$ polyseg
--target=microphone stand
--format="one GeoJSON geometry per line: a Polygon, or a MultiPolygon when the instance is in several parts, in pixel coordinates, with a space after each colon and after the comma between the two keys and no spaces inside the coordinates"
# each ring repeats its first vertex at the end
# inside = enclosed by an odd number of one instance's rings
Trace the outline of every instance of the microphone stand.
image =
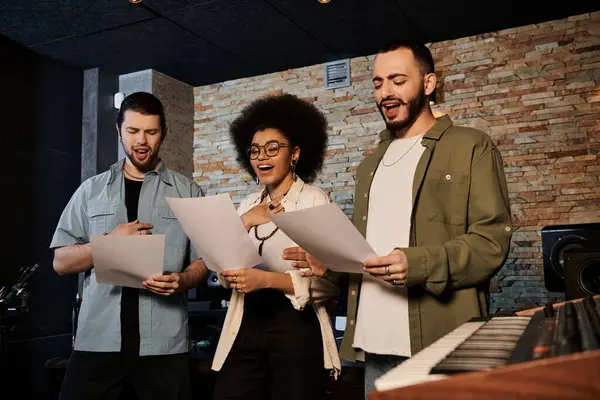
{"type": "Polygon", "coordinates": [[[25,267],[21,269],[21,274],[18,280],[6,294],[5,287],[0,288],[0,387],[2,387],[5,375],[7,351],[8,333],[10,330],[7,321],[8,312],[16,313],[17,312],[28,312],[27,302],[30,297],[30,293],[27,288],[28,281],[34,273],[39,267],[39,262],[31,266],[25,267]],[[20,300],[20,305],[11,305],[11,301],[16,298],[20,300]]]}

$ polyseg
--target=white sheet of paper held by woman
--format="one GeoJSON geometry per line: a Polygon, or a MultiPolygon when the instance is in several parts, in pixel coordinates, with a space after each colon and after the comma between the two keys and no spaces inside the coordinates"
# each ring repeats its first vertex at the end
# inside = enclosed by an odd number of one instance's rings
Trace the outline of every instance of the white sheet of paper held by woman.
{"type": "Polygon", "coordinates": [[[228,193],[196,198],[167,198],[168,203],[197,251],[199,256],[203,258],[208,268],[216,272],[227,270],[253,267],[261,263],[261,258],[244,227],[228,193]]]}
{"type": "Polygon", "coordinates": [[[340,272],[363,273],[364,261],[369,258],[376,257],[376,254],[364,238],[340,208],[335,203],[289,212],[278,213],[269,217],[285,234],[329,269],[340,272]]]}
{"type": "Polygon", "coordinates": [[[154,275],[163,274],[163,267],[165,236],[161,235],[106,236],[101,235],[91,237],[92,253],[95,273],[97,282],[136,288],[144,288],[142,282],[154,275]]]}

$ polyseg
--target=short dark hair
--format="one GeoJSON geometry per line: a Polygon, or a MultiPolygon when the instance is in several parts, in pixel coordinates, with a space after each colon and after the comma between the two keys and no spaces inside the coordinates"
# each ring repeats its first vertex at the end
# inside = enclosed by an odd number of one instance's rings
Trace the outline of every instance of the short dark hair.
{"type": "Polygon", "coordinates": [[[435,73],[434,61],[431,53],[428,47],[423,44],[424,43],[408,40],[397,40],[381,48],[377,53],[385,53],[404,48],[410,50],[421,67],[423,74],[435,73]]]}
{"type": "Polygon", "coordinates": [[[145,92],[137,92],[129,95],[122,101],[117,118],[117,123],[120,130],[124,119],[125,112],[129,110],[137,112],[146,115],[158,115],[160,120],[161,134],[164,134],[166,127],[166,121],[164,109],[162,102],[156,97],[153,94],[145,92]]]}
{"type": "Polygon", "coordinates": [[[301,155],[296,166],[295,172],[300,178],[308,183],[313,181],[322,168],[328,143],[327,120],[321,111],[314,105],[291,94],[271,95],[255,100],[243,109],[241,113],[230,125],[230,135],[237,152],[237,160],[246,171],[253,177],[255,176],[247,151],[251,144],[255,133],[269,128],[279,130],[289,141],[291,146],[298,146],[301,150],[301,155]]]}

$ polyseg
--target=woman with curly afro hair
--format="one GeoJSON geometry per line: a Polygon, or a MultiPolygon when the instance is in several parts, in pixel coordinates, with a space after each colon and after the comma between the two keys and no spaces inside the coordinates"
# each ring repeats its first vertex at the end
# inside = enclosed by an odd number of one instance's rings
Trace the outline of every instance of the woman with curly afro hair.
{"type": "Polygon", "coordinates": [[[297,245],[270,221],[268,215],[327,204],[330,200],[324,191],[308,183],[313,181],[322,167],[328,142],[326,118],[315,106],[290,94],[263,97],[249,104],[231,124],[230,131],[240,165],[263,187],[244,199],[238,209],[242,221],[262,258],[262,264],[253,268],[225,271],[220,276],[221,283],[233,290],[227,314],[213,363],[213,369],[219,372],[213,396],[214,400],[234,399],[313,400],[324,398],[329,374],[338,377],[341,366],[326,304],[337,295],[337,286],[327,279],[316,277],[304,277],[291,261],[283,260],[283,250],[297,245]]]}

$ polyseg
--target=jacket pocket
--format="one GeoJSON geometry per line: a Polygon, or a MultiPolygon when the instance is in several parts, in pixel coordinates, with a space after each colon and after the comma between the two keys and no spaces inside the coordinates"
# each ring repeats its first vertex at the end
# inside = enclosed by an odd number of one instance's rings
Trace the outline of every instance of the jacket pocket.
{"type": "Polygon", "coordinates": [[[427,216],[430,221],[443,223],[449,225],[454,225],[458,226],[466,224],[467,212],[467,205],[469,186],[469,175],[453,172],[438,172],[428,179],[428,190],[432,192],[423,197],[428,200],[427,216]]]}

